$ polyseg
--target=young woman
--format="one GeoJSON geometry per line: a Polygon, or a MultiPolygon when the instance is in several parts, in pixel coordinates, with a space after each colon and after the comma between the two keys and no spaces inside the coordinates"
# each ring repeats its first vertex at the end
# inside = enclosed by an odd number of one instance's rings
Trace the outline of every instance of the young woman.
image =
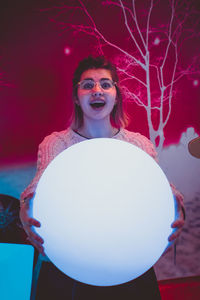
{"type": "MultiPolygon", "coordinates": [[[[31,242],[40,253],[44,254],[43,239],[34,232],[32,226],[40,227],[40,222],[30,217],[29,210],[29,201],[33,196],[38,182],[43,172],[52,159],[53,159],[61,152],[72,145],[88,139],[104,137],[118,139],[132,143],[148,153],[156,160],[157,154],[152,143],[145,137],[138,133],[130,132],[124,129],[127,119],[123,109],[122,97],[119,85],[119,82],[115,66],[113,65],[103,57],[89,57],[81,61],[74,74],[73,84],[74,117],[70,128],[59,132],[55,132],[45,138],[39,147],[38,155],[37,172],[35,177],[31,183],[21,195],[21,205],[20,216],[26,232],[31,242]]],[[[62,275],[52,264],[47,263],[50,271],[46,273],[53,272],[57,274],[51,278],[54,278],[50,294],[52,296],[55,291],[55,299],[59,289],[64,298],[59,295],[58,299],[71,299],[73,290],[73,296],[75,300],[92,299],[160,299],[156,278],[152,268],[137,279],[125,284],[113,287],[95,287],[76,282],[66,276],[62,275]],[[68,285],[68,289],[63,287],[68,285]],[[54,281],[59,278],[57,283],[54,281]]],[[[182,195],[172,186],[173,193],[176,198],[179,218],[171,225],[177,230],[169,237],[170,241],[176,240],[184,223],[184,208],[182,195]]],[[[41,299],[47,296],[47,294],[42,294],[41,299]]],[[[43,282],[43,291],[46,290],[43,282]]]]}

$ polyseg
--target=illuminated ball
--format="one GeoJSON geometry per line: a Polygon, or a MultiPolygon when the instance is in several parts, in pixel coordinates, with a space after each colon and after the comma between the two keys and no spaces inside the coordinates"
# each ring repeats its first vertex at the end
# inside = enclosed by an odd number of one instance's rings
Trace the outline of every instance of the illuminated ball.
{"type": "Polygon", "coordinates": [[[87,284],[101,286],[108,286],[121,284],[129,281],[141,275],[156,263],[168,244],[168,237],[172,232],[171,224],[175,217],[174,201],[170,186],[164,174],[156,162],[145,152],[129,143],[115,139],[99,138],[85,141],[74,145],[59,154],[48,166],[44,172],[38,184],[33,204],[33,217],[41,221],[41,227],[36,230],[44,239],[45,252],[54,265],[67,275],[74,279],[87,284]]]}

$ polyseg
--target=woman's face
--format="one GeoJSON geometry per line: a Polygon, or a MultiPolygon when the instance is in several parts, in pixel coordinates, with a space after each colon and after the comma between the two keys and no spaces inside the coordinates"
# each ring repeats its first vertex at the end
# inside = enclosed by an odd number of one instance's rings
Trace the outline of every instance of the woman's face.
{"type": "Polygon", "coordinates": [[[87,118],[93,120],[99,120],[109,118],[110,114],[111,113],[116,102],[116,89],[114,85],[110,84],[112,81],[112,77],[110,71],[105,69],[89,69],[82,73],[80,80],[83,84],[79,84],[77,95],[78,96],[77,103],[81,108],[83,112],[83,119],[87,118]],[[84,81],[88,79],[90,81],[84,81]]]}

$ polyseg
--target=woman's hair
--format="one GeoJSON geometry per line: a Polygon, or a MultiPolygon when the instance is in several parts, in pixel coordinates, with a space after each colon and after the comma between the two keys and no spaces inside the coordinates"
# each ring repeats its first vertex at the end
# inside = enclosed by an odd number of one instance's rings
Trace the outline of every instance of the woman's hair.
{"type": "Polygon", "coordinates": [[[128,121],[128,116],[123,110],[122,94],[118,83],[120,81],[119,80],[115,66],[103,56],[93,57],[94,56],[90,56],[80,61],[80,62],[77,68],[74,73],[73,80],[73,100],[74,106],[73,119],[73,123],[76,129],[80,128],[82,126],[83,122],[83,113],[81,108],[77,103],[78,95],[77,97],[78,86],[82,73],[90,69],[105,69],[110,71],[111,75],[113,81],[116,82],[115,89],[116,87],[117,96],[116,103],[111,113],[111,121],[115,127],[120,128],[120,127],[124,127],[127,125],[128,121]]]}

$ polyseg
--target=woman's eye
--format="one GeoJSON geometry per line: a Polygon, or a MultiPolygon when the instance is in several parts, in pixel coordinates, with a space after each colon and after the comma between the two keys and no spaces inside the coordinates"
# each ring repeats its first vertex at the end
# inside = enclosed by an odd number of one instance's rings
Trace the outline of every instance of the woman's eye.
{"type": "Polygon", "coordinates": [[[84,83],[83,88],[86,89],[92,89],[94,85],[93,83],[84,83]]]}
{"type": "Polygon", "coordinates": [[[101,83],[101,85],[103,89],[107,89],[111,88],[111,84],[108,82],[105,82],[101,83]]]}

